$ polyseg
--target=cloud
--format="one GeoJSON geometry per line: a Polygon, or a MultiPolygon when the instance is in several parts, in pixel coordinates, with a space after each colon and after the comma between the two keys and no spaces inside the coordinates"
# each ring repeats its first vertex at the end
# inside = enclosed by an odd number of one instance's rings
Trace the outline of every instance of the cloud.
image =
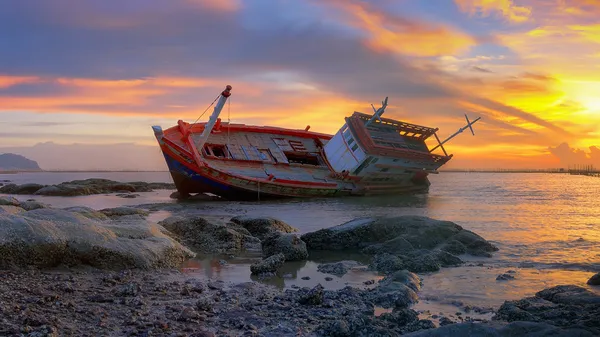
{"type": "Polygon", "coordinates": [[[553,77],[548,75],[534,73],[528,72],[526,72],[521,75],[522,78],[532,79],[542,81],[556,81],[556,78],[553,77]]]}
{"type": "Polygon", "coordinates": [[[478,43],[475,38],[454,28],[436,23],[416,20],[390,14],[364,1],[350,0],[327,0],[323,3],[328,4],[341,11],[344,15],[346,24],[353,26],[367,33],[367,43],[376,50],[389,51],[403,55],[424,56],[435,56],[460,54],[478,43]]]}
{"type": "Polygon", "coordinates": [[[493,13],[497,13],[511,22],[524,22],[530,19],[532,12],[531,8],[515,5],[512,0],[455,0],[455,2],[461,11],[465,12],[473,16],[478,15],[484,17],[490,16],[493,13]]]}
{"type": "Polygon", "coordinates": [[[492,73],[494,72],[488,69],[477,66],[472,66],[470,69],[473,71],[483,73],[492,73]]]}
{"type": "MultiPolygon", "coordinates": [[[[550,119],[538,101],[522,104],[516,101],[524,96],[547,96],[558,102],[552,85],[561,83],[561,77],[518,63],[529,58],[520,56],[529,40],[517,46],[506,43],[519,57],[506,49],[485,49],[503,39],[487,40],[463,29],[469,26],[436,19],[433,14],[426,19],[400,11],[387,11],[365,1],[259,2],[191,0],[74,2],[59,0],[50,3],[25,0],[8,4],[0,14],[0,31],[11,31],[0,43],[0,73],[11,80],[0,81],[0,111],[22,111],[80,116],[103,115],[118,121],[128,116],[142,116],[173,123],[178,119],[196,119],[227,83],[234,87],[230,108],[223,111],[222,118],[231,117],[237,122],[302,128],[308,123],[316,131],[335,132],[343,121],[354,110],[370,112],[369,104],[390,95],[389,115],[416,123],[439,126],[445,130],[461,126],[463,108],[468,105],[473,114],[487,117],[481,124],[491,126],[485,137],[476,138],[482,149],[496,140],[519,145],[517,134],[539,147],[533,136],[540,140],[551,135],[568,141],[576,127],[550,119]],[[271,19],[260,21],[252,12],[271,19]],[[557,81],[543,80],[541,76],[556,77],[557,81]]],[[[500,36],[513,43],[520,38],[514,29],[500,36]]]]}
{"type": "Polygon", "coordinates": [[[35,83],[39,81],[39,77],[29,76],[4,76],[0,75],[0,89],[7,88],[20,84],[31,83],[35,83]]]}
{"type": "Polygon", "coordinates": [[[600,148],[593,146],[589,147],[589,153],[584,150],[570,147],[568,143],[563,143],[558,146],[548,148],[551,154],[559,159],[563,168],[572,168],[592,166],[597,169],[600,168],[600,148]]]}

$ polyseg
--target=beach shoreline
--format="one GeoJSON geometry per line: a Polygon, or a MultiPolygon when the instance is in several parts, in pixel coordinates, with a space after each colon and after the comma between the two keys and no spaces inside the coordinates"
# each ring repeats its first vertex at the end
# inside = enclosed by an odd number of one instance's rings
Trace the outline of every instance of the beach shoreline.
{"type": "MultiPolygon", "coordinates": [[[[587,285],[586,281],[598,271],[598,265],[572,263],[573,270],[556,270],[550,265],[521,259],[508,263],[492,256],[506,253],[501,241],[500,250],[489,257],[457,256],[465,262],[458,266],[443,266],[437,271],[417,271],[421,281],[415,302],[401,308],[385,308],[373,303],[372,292],[389,273],[379,273],[369,268],[370,258],[360,261],[341,276],[320,272],[320,266],[350,259],[343,254],[321,254],[309,249],[311,255],[303,261],[287,261],[273,276],[259,277],[250,273],[250,266],[261,260],[261,253],[247,255],[222,252],[211,254],[192,249],[198,255],[187,260],[186,265],[148,270],[126,268],[118,272],[79,265],[48,268],[6,268],[2,271],[4,302],[15,299],[16,305],[3,307],[1,311],[10,314],[2,321],[6,334],[87,335],[103,334],[119,336],[147,334],[171,336],[178,335],[200,336],[223,335],[297,335],[298,331],[292,332],[294,326],[306,328],[300,335],[317,336],[330,334],[337,329],[392,335],[441,329],[452,325],[464,329],[472,329],[471,323],[497,331],[514,328],[507,321],[491,320],[506,303],[533,296],[539,291],[561,285],[573,285],[599,296],[598,287],[587,285]],[[198,309],[194,302],[207,295],[213,303],[234,298],[258,305],[265,293],[281,300],[282,306],[269,308],[267,302],[261,310],[267,313],[264,317],[249,304],[244,314],[252,318],[247,325],[236,325],[229,315],[242,309],[227,305],[210,314],[198,309]],[[298,303],[298,294],[308,294],[320,285],[324,288],[324,302],[314,307],[298,303]],[[351,304],[368,308],[354,320],[347,320],[342,311],[335,314],[332,310],[350,310],[347,303],[336,304],[341,298],[352,299],[351,304]],[[285,305],[293,309],[296,316],[291,317],[284,330],[270,331],[270,326],[281,320],[280,312],[286,312],[285,305]],[[211,291],[194,293],[186,290],[191,282],[211,291]],[[132,296],[113,296],[119,288],[134,288],[132,296]],[[326,326],[315,312],[330,312],[326,326]],[[78,319],[79,324],[71,324],[69,317],[78,319]],[[162,284],[160,293],[152,286],[156,284],[162,284]],[[405,320],[403,325],[392,323],[398,319],[405,320]],[[221,325],[225,317],[229,323],[221,325]],[[94,297],[94,291],[103,297],[94,297]],[[239,287],[246,289],[241,295],[239,287]],[[180,318],[189,314],[191,318],[180,318]]],[[[57,202],[60,208],[95,217],[105,217],[113,225],[121,226],[120,219],[127,219],[128,223],[152,227],[171,217],[204,218],[218,226],[226,226],[236,216],[256,217],[256,207],[260,205],[263,216],[287,203],[260,204],[205,201],[184,203],[168,200],[169,190],[155,192],[139,192],[135,198],[124,198],[116,193],[71,197],[16,195],[12,202],[22,206],[2,206],[3,213],[21,216],[31,211],[17,208],[25,207],[52,217],[55,208],[43,204],[47,201],[57,202]],[[94,208],[74,207],[76,203],[85,199],[94,208]],[[163,201],[156,202],[158,194],[163,201]]],[[[580,238],[569,243],[570,247],[585,249],[593,246],[593,242],[580,238]]],[[[190,247],[179,235],[171,235],[185,246],[190,247]]],[[[304,236],[312,230],[304,228],[298,235],[304,236]]],[[[559,333],[571,326],[555,327],[559,333]]],[[[314,231],[324,227],[311,227],[314,231]]]]}

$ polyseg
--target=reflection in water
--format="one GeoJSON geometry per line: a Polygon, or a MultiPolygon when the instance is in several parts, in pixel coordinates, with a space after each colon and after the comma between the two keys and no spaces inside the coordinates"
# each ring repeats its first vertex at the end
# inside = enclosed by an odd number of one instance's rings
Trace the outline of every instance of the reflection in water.
{"type": "MultiPolygon", "coordinates": [[[[249,265],[260,260],[260,255],[250,255],[239,257],[223,256],[203,256],[187,261],[182,267],[182,271],[192,277],[203,279],[216,279],[236,283],[254,281],[275,286],[280,289],[289,288],[293,286],[304,287],[313,287],[319,283],[329,289],[340,289],[348,285],[355,287],[365,287],[364,282],[370,280],[378,280],[383,277],[369,271],[363,266],[358,266],[349,270],[347,274],[341,277],[322,273],[317,270],[319,264],[329,261],[339,261],[353,257],[346,254],[343,257],[339,254],[330,254],[322,253],[308,261],[291,261],[284,263],[274,276],[266,278],[251,275],[249,265]],[[333,280],[326,280],[329,276],[333,280]]],[[[359,256],[361,261],[365,260],[365,256],[359,256]]]]}

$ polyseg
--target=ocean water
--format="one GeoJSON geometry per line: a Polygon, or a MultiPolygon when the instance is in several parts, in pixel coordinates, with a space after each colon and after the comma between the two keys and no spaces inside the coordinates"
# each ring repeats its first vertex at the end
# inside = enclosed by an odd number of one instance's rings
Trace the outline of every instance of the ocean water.
{"type": "MultiPolygon", "coordinates": [[[[421,215],[439,219],[453,221],[493,242],[500,250],[491,258],[463,257],[468,263],[463,267],[443,269],[439,272],[423,275],[423,287],[420,308],[425,311],[442,310],[445,305],[460,307],[464,305],[497,308],[506,300],[530,296],[542,289],[561,284],[575,284],[584,286],[587,279],[600,270],[600,178],[559,174],[529,173],[442,173],[430,177],[432,184],[429,193],[409,196],[357,197],[333,199],[290,200],[262,202],[197,202],[189,205],[200,213],[224,219],[236,215],[272,216],[283,220],[303,232],[334,226],[359,217],[378,216],[421,215]],[[515,271],[515,281],[496,281],[496,276],[509,270],[515,271]]],[[[279,286],[308,286],[319,282],[331,288],[340,288],[347,284],[360,284],[367,279],[378,279],[374,275],[359,269],[331,281],[323,280],[326,275],[314,272],[319,262],[334,257],[323,258],[286,265],[285,276],[272,282],[279,286]],[[311,281],[302,280],[302,276],[311,276],[311,281]]],[[[104,178],[123,181],[171,182],[167,172],[66,173],[25,173],[0,175],[0,179],[20,183],[32,182],[46,184],[85,178],[104,178]]],[[[138,199],[124,199],[111,195],[72,197],[33,197],[38,200],[59,207],[83,205],[98,209],[126,204],[175,203],[169,196],[171,190],[142,193],[138,199]]],[[[222,257],[190,261],[185,270],[192,274],[227,280],[245,281],[251,279],[248,264],[254,261],[252,257],[227,260],[228,264],[222,265],[218,262],[222,257]]],[[[152,215],[154,221],[170,215],[167,211],[152,215]]],[[[26,200],[32,196],[15,196],[26,200]]]]}

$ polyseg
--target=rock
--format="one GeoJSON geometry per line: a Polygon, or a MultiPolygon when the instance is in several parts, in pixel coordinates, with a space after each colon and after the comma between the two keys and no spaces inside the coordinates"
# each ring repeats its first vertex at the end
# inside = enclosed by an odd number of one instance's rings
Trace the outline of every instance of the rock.
{"type": "Polygon", "coordinates": [[[26,211],[22,208],[18,206],[12,206],[4,205],[0,205],[0,214],[11,214],[15,215],[20,214],[25,212],[26,211]]]}
{"type": "Polygon", "coordinates": [[[231,219],[232,222],[241,226],[249,231],[251,235],[257,237],[262,241],[272,234],[281,233],[293,233],[298,231],[297,229],[280,220],[269,217],[260,217],[238,216],[231,219]]]}
{"type": "Polygon", "coordinates": [[[9,194],[15,194],[22,195],[33,194],[42,188],[46,187],[46,185],[37,184],[33,183],[27,183],[22,185],[10,184],[0,187],[0,193],[9,194]]]}
{"type": "Polygon", "coordinates": [[[415,248],[412,244],[403,237],[399,236],[379,244],[375,244],[365,247],[361,252],[368,254],[380,254],[384,253],[395,254],[404,254],[412,252],[415,248]]]}
{"type": "Polygon", "coordinates": [[[192,252],[162,233],[163,229],[142,219],[125,219],[121,221],[100,221],[88,218],[76,212],[49,208],[42,208],[16,214],[0,214],[0,253],[3,257],[0,261],[0,268],[30,265],[41,267],[53,267],[60,264],[73,265],[83,264],[101,268],[143,268],[176,267],[187,258],[194,256],[192,252]]]}
{"type": "Polygon", "coordinates": [[[406,308],[417,302],[418,298],[416,292],[420,290],[421,282],[418,276],[405,270],[401,270],[390,275],[381,280],[375,288],[368,290],[367,294],[367,298],[374,303],[385,308],[406,308]]]}
{"type": "Polygon", "coordinates": [[[172,216],[158,223],[165,227],[176,239],[195,250],[205,254],[222,253],[234,253],[242,251],[255,251],[260,250],[260,241],[257,237],[250,236],[246,230],[242,228],[238,228],[236,224],[228,224],[212,223],[202,217],[198,216],[185,217],[179,216],[172,216]]]}
{"type": "Polygon", "coordinates": [[[592,285],[596,286],[600,285],[600,273],[598,273],[596,274],[590,278],[587,282],[588,285],[592,285]]]}
{"type": "Polygon", "coordinates": [[[120,193],[115,195],[122,198],[136,198],[140,196],[139,194],[129,193],[120,193]]]}
{"type": "Polygon", "coordinates": [[[180,321],[185,322],[196,320],[199,318],[199,315],[193,308],[189,307],[185,307],[181,312],[176,320],[180,321]]]}
{"type": "Polygon", "coordinates": [[[504,281],[513,280],[515,277],[512,275],[507,273],[503,273],[505,274],[498,275],[496,279],[498,281],[504,281]]]}
{"type": "Polygon", "coordinates": [[[50,205],[45,204],[40,202],[34,201],[25,201],[20,203],[20,207],[27,211],[29,211],[42,208],[50,208],[50,205]]]}
{"type": "Polygon", "coordinates": [[[395,309],[390,313],[384,313],[379,316],[380,319],[391,322],[399,326],[405,326],[418,320],[418,313],[412,309],[402,308],[395,309]]]}
{"type": "Polygon", "coordinates": [[[444,316],[441,316],[439,320],[439,324],[440,326],[444,326],[456,323],[444,316]]]}
{"type": "Polygon", "coordinates": [[[203,312],[210,312],[213,310],[214,302],[214,301],[206,297],[202,297],[204,298],[200,298],[196,303],[196,309],[203,312]]]}
{"type": "Polygon", "coordinates": [[[441,250],[455,255],[459,255],[467,253],[467,248],[464,244],[457,240],[449,240],[449,241],[443,244],[440,248],[441,250]]]}
{"type": "Polygon", "coordinates": [[[335,275],[341,277],[347,273],[347,271],[353,267],[361,265],[354,261],[342,261],[335,263],[321,264],[317,266],[317,270],[322,273],[325,273],[335,275]]]}
{"type": "Polygon", "coordinates": [[[137,296],[141,289],[138,283],[129,283],[124,285],[123,285],[116,291],[115,296],[120,297],[132,297],[137,296]]]}
{"type": "Polygon", "coordinates": [[[309,250],[339,250],[358,251],[375,256],[371,264],[371,268],[381,272],[387,273],[403,269],[408,269],[414,272],[429,272],[436,271],[443,267],[457,266],[463,263],[461,259],[453,255],[467,253],[479,256],[489,256],[490,252],[497,251],[497,248],[476,234],[467,230],[452,222],[435,220],[430,218],[417,216],[402,216],[391,218],[367,218],[357,219],[338,226],[305,234],[301,237],[306,243],[309,250]]]}
{"type": "Polygon", "coordinates": [[[323,288],[321,284],[319,284],[316,286],[307,293],[303,295],[299,298],[298,302],[303,305],[319,305],[323,303],[323,288]]]}
{"type": "Polygon", "coordinates": [[[285,257],[282,253],[278,253],[280,254],[273,255],[269,257],[251,265],[250,268],[252,274],[274,273],[281,267],[285,261],[285,257]]]}
{"type": "Polygon", "coordinates": [[[117,217],[131,215],[135,215],[148,216],[149,212],[142,209],[134,208],[133,207],[121,206],[122,207],[110,208],[100,210],[100,213],[102,213],[109,217],[117,217]]]}
{"type": "Polygon", "coordinates": [[[405,269],[404,261],[397,256],[385,253],[384,254],[376,255],[372,260],[370,265],[369,265],[371,269],[387,274],[392,273],[399,270],[405,269]]]}
{"type": "Polygon", "coordinates": [[[73,206],[75,207],[70,207],[63,209],[72,212],[78,213],[90,219],[102,221],[107,220],[109,220],[109,217],[99,211],[97,211],[89,207],[81,206],[73,206]]]}
{"type": "Polygon", "coordinates": [[[432,254],[425,252],[419,252],[404,257],[404,266],[409,270],[416,273],[422,273],[439,271],[441,267],[441,263],[438,258],[436,254],[432,254]]]}
{"type": "Polygon", "coordinates": [[[137,182],[123,183],[105,179],[93,179],[77,180],[49,186],[37,184],[25,184],[21,185],[11,184],[0,187],[0,193],[13,194],[30,194],[54,196],[78,196],[83,195],[130,192],[148,192],[157,189],[175,189],[174,184],[137,182]]]}
{"type": "Polygon", "coordinates": [[[7,196],[0,196],[0,205],[9,206],[20,206],[20,201],[13,197],[7,196]]]}
{"type": "Polygon", "coordinates": [[[439,328],[415,332],[403,335],[409,337],[442,337],[459,336],[482,337],[510,337],[548,336],[565,337],[577,336],[580,337],[590,337],[594,335],[585,330],[576,328],[570,329],[564,329],[544,323],[522,322],[516,322],[508,324],[501,322],[489,322],[485,323],[465,323],[446,325],[439,328]]]}
{"type": "Polygon", "coordinates": [[[540,291],[534,297],[530,297],[515,301],[507,301],[502,305],[493,319],[511,322],[516,321],[524,321],[539,322],[554,325],[559,328],[578,329],[584,329],[596,335],[600,335],[600,301],[600,295],[595,294],[586,289],[572,285],[558,286],[540,291]]]}
{"type": "Polygon", "coordinates": [[[308,257],[308,253],[305,242],[303,242],[297,234],[284,234],[276,233],[265,238],[262,243],[263,257],[268,257],[279,253],[283,253],[286,261],[295,261],[306,260],[308,257]]]}

